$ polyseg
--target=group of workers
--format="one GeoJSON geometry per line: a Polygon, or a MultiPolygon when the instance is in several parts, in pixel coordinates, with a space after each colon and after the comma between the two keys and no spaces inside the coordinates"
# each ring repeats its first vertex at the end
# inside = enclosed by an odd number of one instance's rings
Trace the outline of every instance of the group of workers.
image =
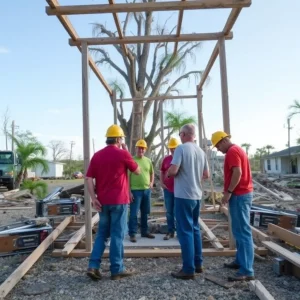
{"type": "MultiPolygon", "coordinates": [[[[95,153],[91,160],[86,176],[87,184],[93,207],[100,213],[99,227],[93,249],[89,261],[87,275],[95,280],[100,280],[102,276],[100,270],[102,257],[106,246],[106,241],[110,236],[110,265],[111,279],[115,280],[134,275],[134,271],[126,270],[123,262],[124,250],[123,242],[128,229],[129,238],[132,243],[137,243],[138,219],[138,213],[141,212],[141,237],[152,239],[156,236],[149,232],[148,225],[148,217],[151,205],[151,192],[154,182],[154,170],[151,160],[145,156],[147,145],[146,140],[139,140],[136,144],[136,154],[133,158],[128,150],[124,140],[125,136],[122,128],[114,124],[108,128],[106,135],[106,147],[95,153]],[[130,209],[128,218],[128,206],[130,209]]],[[[176,279],[194,279],[196,273],[203,273],[202,242],[199,223],[200,209],[203,189],[200,182],[210,177],[208,164],[205,152],[195,143],[195,127],[191,124],[186,124],[180,129],[179,136],[182,144],[175,138],[170,139],[168,145],[171,153],[163,159],[160,169],[160,181],[164,195],[168,231],[163,240],[174,238],[176,233],[181,247],[182,259],[182,267],[180,271],[170,273],[176,279]]],[[[252,234],[250,224],[250,212],[253,188],[249,160],[242,148],[232,143],[230,139],[230,135],[222,131],[218,131],[212,134],[211,140],[214,147],[225,154],[224,169],[224,194],[222,200],[222,205],[228,205],[232,221],[232,232],[236,241],[237,253],[234,261],[230,263],[225,263],[224,267],[239,270],[236,274],[227,279],[231,281],[254,280],[253,262],[254,258],[252,234]]]]}

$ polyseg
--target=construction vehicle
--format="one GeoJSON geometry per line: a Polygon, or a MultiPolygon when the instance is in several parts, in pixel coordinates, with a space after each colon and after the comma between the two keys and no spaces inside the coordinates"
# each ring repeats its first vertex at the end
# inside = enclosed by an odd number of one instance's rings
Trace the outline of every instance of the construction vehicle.
{"type": "Polygon", "coordinates": [[[13,190],[15,187],[15,181],[17,173],[20,169],[21,165],[16,153],[12,151],[0,151],[0,185],[6,186],[5,187],[9,190],[13,190]]]}

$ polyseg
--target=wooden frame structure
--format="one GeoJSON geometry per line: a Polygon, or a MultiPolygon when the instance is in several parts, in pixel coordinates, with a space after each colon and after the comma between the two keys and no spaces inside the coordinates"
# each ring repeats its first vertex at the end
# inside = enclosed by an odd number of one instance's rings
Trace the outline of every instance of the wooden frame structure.
{"type": "MultiPolygon", "coordinates": [[[[251,5],[251,0],[181,0],[165,2],[129,3],[120,3],[116,4],[113,0],[108,0],[108,4],[80,5],[60,6],[57,0],[46,0],[49,5],[46,9],[46,13],[50,16],[56,16],[70,36],[69,44],[78,48],[82,55],[82,96],[83,118],[84,156],[84,164],[86,172],[90,159],[89,114],[88,73],[88,67],[89,65],[104,87],[113,101],[114,113],[114,122],[117,123],[117,102],[122,101],[143,101],[147,100],[160,101],[161,106],[166,99],[191,98],[197,97],[198,125],[199,144],[203,147],[203,128],[202,119],[203,86],[218,56],[220,60],[220,67],[222,98],[223,124],[224,131],[230,134],[230,125],[228,91],[226,59],[225,40],[233,38],[232,29],[242,9],[251,5]],[[197,87],[197,94],[190,96],[181,96],[155,97],[140,99],[116,99],[116,95],[104,78],[91,57],[88,52],[88,45],[105,45],[120,44],[125,53],[128,54],[127,48],[126,44],[133,43],[175,42],[173,55],[177,54],[178,43],[184,41],[205,41],[207,40],[218,40],[197,87]],[[148,36],[137,37],[129,36],[123,36],[120,20],[117,13],[140,12],[146,11],[178,11],[178,21],[176,35],[148,36]],[[220,9],[218,8],[231,9],[229,16],[222,32],[207,33],[181,34],[181,30],[184,11],[199,9],[220,9]],[[79,15],[82,14],[112,14],[115,22],[119,37],[117,38],[80,38],[68,18],[67,15],[79,15]]],[[[92,218],[91,205],[90,201],[85,201],[85,218],[86,253],[90,252],[92,248],[92,218]]],[[[162,141],[164,137],[163,128],[163,115],[161,115],[162,141]]],[[[86,183],[85,185],[85,199],[89,199],[86,183]]]]}

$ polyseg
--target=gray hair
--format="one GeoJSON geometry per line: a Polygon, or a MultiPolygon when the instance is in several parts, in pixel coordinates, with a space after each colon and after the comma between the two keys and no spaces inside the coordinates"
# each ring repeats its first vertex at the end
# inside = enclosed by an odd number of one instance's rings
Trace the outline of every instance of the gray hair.
{"type": "Polygon", "coordinates": [[[195,126],[192,124],[184,124],[186,125],[182,126],[180,131],[185,133],[187,135],[193,137],[195,137],[195,126]]]}

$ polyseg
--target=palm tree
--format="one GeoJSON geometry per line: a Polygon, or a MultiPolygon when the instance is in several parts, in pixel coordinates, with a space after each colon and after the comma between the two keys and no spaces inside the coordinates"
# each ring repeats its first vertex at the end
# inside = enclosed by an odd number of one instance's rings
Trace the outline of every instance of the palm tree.
{"type": "MultiPolygon", "coordinates": [[[[194,116],[187,116],[186,112],[182,112],[176,111],[174,112],[165,112],[165,123],[168,125],[164,127],[164,129],[168,129],[168,133],[165,138],[164,143],[166,144],[170,138],[174,133],[178,133],[181,127],[187,124],[196,124],[198,119],[194,116]]],[[[159,155],[153,154],[158,147],[162,147],[162,143],[161,142],[153,146],[152,144],[152,146],[150,150],[154,159],[154,166],[155,164],[156,166],[160,159],[161,155],[161,151],[157,154],[159,155]]],[[[155,134],[158,135],[161,129],[159,128],[155,134]]]]}
{"type": "Polygon", "coordinates": [[[261,172],[264,172],[263,160],[262,159],[266,154],[267,156],[267,152],[266,147],[262,147],[264,148],[258,148],[257,147],[256,152],[254,157],[259,160],[260,164],[260,168],[261,172]]]}
{"type": "Polygon", "coordinates": [[[267,154],[270,155],[270,150],[276,149],[273,147],[275,146],[270,145],[266,145],[264,148],[267,150],[267,154]]]}
{"type": "Polygon", "coordinates": [[[16,152],[21,163],[21,167],[16,177],[16,184],[15,182],[16,187],[19,187],[22,180],[27,179],[27,173],[28,169],[35,168],[38,166],[42,166],[43,172],[47,172],[49,169],[47,161],[44,158],[47,152],[46,148],[39,142],[37,140],[36,142],[28,141],[22,139],[14,138],[14,141],[16,145],[16,152]]]}
{"type": "Polygon", "coordinates": [[[300,102],[298,100],[294,100],[294,103],[293,104],[289,106],[289,109],[293,111],[289,114],[288,118],[290,118],[295,115],[298,114],[300,114],[300,102]]]}
{"type": "Polygon", "coordinates": [[[172,131],[172,133],[179,132],[180,128],[185,125],[188,124],[196,124],[197,122],[197,120],[195,116],[186,116],[186,113],[184,112],[166,112],[165,115],[165,121],[168,125],[168,126],[172,131]]]}
{"type": "Polygon", "coordinates": [[[48,190],[48,186],[46,182],[40,181],[24,180],[21,187],[22,190],[28,189],[29,190],[31,194],[36,195],[38,199],[40,199],[44,198],[47,194],[48,190]]]}
{"type": "Polygon", "coordinates": [[[249,150],[251,146],[252,145],[248,143],[244,143],[240,146],[243,147],[244,147],[247,155],[248,157],[249,150]]]}

